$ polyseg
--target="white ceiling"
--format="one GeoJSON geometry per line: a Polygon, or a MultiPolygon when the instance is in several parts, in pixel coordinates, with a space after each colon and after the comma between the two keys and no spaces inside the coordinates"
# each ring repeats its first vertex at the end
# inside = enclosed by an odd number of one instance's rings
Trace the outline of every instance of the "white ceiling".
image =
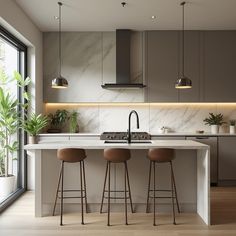
{"type": "MultiPolygon", "coordinates": [[[[62,0],[64,5],[62,9],[62,31],[111,31],[120,28],[124,28],[136,30],[149,30],[160,29],[164,30],[181,28],[181,15],[182,9],[179,4],[182,0],[126,0],[127,5],[124,9],[121,5],[122,0],[62,0]],[[153,14],[158,17],[154,20],[150,19],[153,14]]],[[[186,18],[186,29],[219,30],[236,29],[236,0],[189,0],[185,6],[186,18]]],[[[39,28],[43,31],[56,31],[58,27],[58,23],[53,17],[58,15],[58,0],[15,0],[18,4],[39,28]]]]}

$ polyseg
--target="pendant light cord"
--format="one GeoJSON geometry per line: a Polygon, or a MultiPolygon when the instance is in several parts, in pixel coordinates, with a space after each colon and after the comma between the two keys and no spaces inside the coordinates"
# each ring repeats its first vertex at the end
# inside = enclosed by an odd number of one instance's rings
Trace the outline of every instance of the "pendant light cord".
{"type": "Polygon", "coordinates": [[[182,2],[181,5],[183,6],[182,17],[182,76],[184,76],[185,72],[185,16],[184,7],[186,2],[182,2]]]}
{"type": "Polygon", "coordinates": [[[61,9],[62,3],[60,2],[58,2],[59,8],[59,77],[61,77],[61,63],[62,65],[61,58],[61,9]]]}

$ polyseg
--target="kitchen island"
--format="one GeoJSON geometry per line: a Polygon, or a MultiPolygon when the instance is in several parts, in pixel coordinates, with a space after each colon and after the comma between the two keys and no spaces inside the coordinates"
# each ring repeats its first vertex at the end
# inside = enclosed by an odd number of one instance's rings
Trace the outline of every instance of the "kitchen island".
{"type": "MultiPolygon", "coordinates": [[[[83,139],[72,141],[48,141],[37,144],[25,145],[28,155],[35,156],[35,216],[40,217],[50,214],[52,208],[53,198],[55,193],[57,177],[59,173],[59,162],[56,158],[56,150],[62,148],[83,148],[87,150],[86,167],[86,173],[88,192],[88,203],[99,203],[102,198],[98,197],[102,192],[102,183],[104,178],[105,168],[105,161],[101,161],[102,154],[102,150],[106,148],[127,148],[132,150],[132,157],[128,164],[130,168],[131,188],[136,189],[133,193],[134,199],[133,203],[139,205],[145,204],[147,184],[148,165],[148,161],[145,157],[147,149],[154,148],[172,148],[176,150],[177,156],[174,162],[179,199],[183,204],[184,209],[184,203],[189,201],[188,197],[196,203],[196,211],[206,224],[210,225],[210,181],[209,174],[210,166],[209,162],[210,152],[209,146],[195,141],[187,140],[154,140],[150,143],[117,143],[119,144],[104,143],[104,141],[95,139],[83,139]]],[[[73,186],[71,182],[75,182],[75,178],[71,173],[77,174],[78,170],[73,164],[67,174],[71,174],[70,180],[65,183],[66,185],[73,186]]],[[[114,180],[115,185],[118,189],[119,183],[119,170],[117,168],[114,180]]],[[[164,171],[160,170],[160,175],[159,179],[166,179],[164,171]]],[[[168,182],[161,183],[165,186],[168,182]]]]}

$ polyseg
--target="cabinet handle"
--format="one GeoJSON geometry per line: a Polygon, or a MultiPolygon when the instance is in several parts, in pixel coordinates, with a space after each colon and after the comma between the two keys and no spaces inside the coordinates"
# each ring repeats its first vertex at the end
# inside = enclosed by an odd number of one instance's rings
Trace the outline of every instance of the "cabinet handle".
{"type": "Polygon", "coordinates": [[[209,139],[209,137],[196,137],[196,139],[209,139]]]}

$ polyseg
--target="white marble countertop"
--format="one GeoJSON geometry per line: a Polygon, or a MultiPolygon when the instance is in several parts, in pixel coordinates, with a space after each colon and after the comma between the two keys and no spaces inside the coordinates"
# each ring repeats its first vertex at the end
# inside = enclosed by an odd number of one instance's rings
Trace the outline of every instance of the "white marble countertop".
{"type": "Polygon", "coordinates": [[[53,136],[99,136],[102,134],[98,133],[42,133],[37,136],[41,137],[46,136],[44,137],[53,136]]]}
{"type": "MultiPolygon", "coordinates": [[[[166,133],[160,134],[162,133],[156,133],[154,132],[149,134],[152,136],[189,136],[215,136],[213,137],[222,136],[236,136],[236,134],[224,133],[213,134],[208,132],[203,133],[203,134],[192,132],[172,132],[166,133]]],[[[38,135],[40,137],[41,137],[66,136],[72,136],[79,137],[77,136],[88,137],[92,137],[99,136],[100,138],[101,133],[43,133],[38,135]]],[[[125,132],[124,130],[123,132],[125,132]]]]}
{"type": "Polygon", "coordinates": [[[209,147],[210,146],[195,141],[189,140],[154,140],[150,143],[133,143],[129,144],[125,143],[110,143],[106,143],[105,144],[103,140],[79,140],[77,141],[66,141],[48,142],[37,144],[29,144],[24,146],[25,151],[26,150],[45,150],[65,148],[75,148],[94,149],[115,148],[141,149],[158,148],[163,148],[184,149],[208,149],[209,147]]]}

